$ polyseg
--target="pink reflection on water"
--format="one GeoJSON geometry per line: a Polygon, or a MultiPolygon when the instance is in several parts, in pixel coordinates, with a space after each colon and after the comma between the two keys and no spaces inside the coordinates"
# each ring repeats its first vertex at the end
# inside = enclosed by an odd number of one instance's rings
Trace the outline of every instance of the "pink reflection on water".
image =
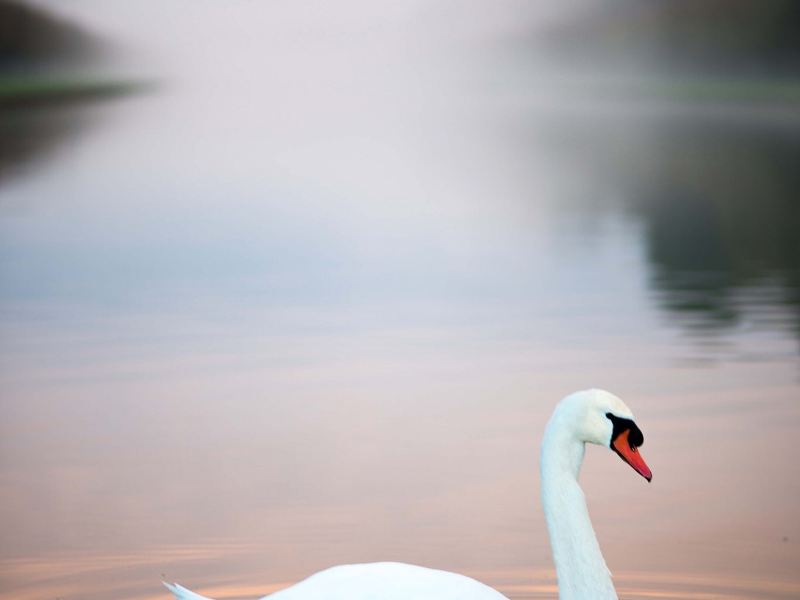
{"type": "MultiPolygon", "coordinates": [[[[188,563],[202,562],[204,572],[211,563],[220,566],[231,560],[241,560],[257,550],[243,545],[158,548],[145,554],[123,555],[91,555],[7,560],[0,562],[0,576],[5,583],[0,598],[27,600],[44,597],[127,598],[134,600],[167,600],[172,597],[158,585],[158,577],[170,579],[163,572],[154,578],[159,569],[179,569],[188,563]]],[[[620,598],[628,600],[655,598],[667,600],[751,600],[760,599],[787,600],[800,595],[800,583],[723,575],[716,576],[674,572],[621,572],[614,578],[620,598]]],[[[513,600],[532,598],[556,598],[558,593],[553,571],[524,569],[469,570],[465,573],[494,587],[513,600]]],[[[238,576],[227,576],[238,581],[223,581],[215,577],[216,583],[194,585],[191,577],[180,582],[201,594],[217,600],[231,600],[259,598],[289,586],[294,582],[266,582],[246,581],[254,578],[253,573],[243,573],[238,576]]],[[[200,575],[199,579],[208,579],[208,575],[200,575]]]]}

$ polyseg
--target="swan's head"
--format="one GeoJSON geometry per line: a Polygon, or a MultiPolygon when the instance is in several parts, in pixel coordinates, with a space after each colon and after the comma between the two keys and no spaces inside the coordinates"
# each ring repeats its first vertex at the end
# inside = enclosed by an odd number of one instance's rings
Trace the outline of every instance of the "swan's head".
{"type": "Polygon", "coordinates": [[[635,422],[631,411],[620,398],[604,390],[592,389],[571,394],[561,402],[557,411],[563,408],[567,417],[570,421],[574,432],[580,441],[597,444],[611,449],[649,482],[652,478],[652,473],[638,449],[643,443],[643,434],[635,422]]]}

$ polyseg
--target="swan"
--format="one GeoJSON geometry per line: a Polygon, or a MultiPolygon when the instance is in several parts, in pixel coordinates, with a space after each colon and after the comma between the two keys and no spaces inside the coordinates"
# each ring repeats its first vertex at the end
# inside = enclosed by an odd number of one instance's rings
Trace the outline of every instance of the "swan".
{"type": "MultiPolygon", "coordinates": [[[[617,600],[617,595],[592,526],[584,496],[577,481],[587,442],[608,447],[649,482],[653,475],[638,450],[643,442],[643,434],[634,421],[632,412],[619,398],[604,390],[592,389],[573,393],[559,402],[547,424],[542,441],[540,463],[541,495],[557,576],[560,600],[617,600]]],[[[382,562],[337,566],[321,571],[290,587],[266,596],[263,600],[509,600],[489,586],[463,575],[402,563],[382,562]]],[[[179,585],[163,582],[178,600],[210,600],[179,585]]]]}

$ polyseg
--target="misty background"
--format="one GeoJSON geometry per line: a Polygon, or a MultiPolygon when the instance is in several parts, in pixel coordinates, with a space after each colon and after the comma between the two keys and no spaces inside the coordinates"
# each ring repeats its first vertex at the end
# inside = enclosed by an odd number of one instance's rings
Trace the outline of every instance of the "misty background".
{"type": "Polygon", "coordinates": [[[560,396],[588,386],[606,387],[629,402],[643,431],[655,483],[645,488],[603,450],[590,451],[581,479],[606,558],[623,598],[794,598],[800,591],[796,569],[800,536],[792,441],[800,429],[798,361],[800,322],[800,210],[798,206],[800,13],[797,2],[723,0],[520,2],[275,2],[182,0],[154,3],[0,0],[0,527],[0,598],[164,598],[158,583],[165,576],[218,598],[254,598],[334,563],[392,559],[460,571],[480,578],[515,599],[556,596],[538,491],[538,444],[545,421],[560,396]]]}

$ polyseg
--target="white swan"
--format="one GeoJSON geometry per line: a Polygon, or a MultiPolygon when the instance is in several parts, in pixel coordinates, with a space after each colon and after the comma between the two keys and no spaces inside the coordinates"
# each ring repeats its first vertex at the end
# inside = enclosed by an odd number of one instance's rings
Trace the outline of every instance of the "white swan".
{"type": "MultiPolygon", "coordinates": [[[[558,579],[560,600],[616,600],[617,596],[591,524],[583,493],[577,480],[587,442],[609,447],[650,482],[652,474],[637,449],[643,442],[642,433],[634,422],[632,413],[618,397],[601,390],[587,390],[567,396],[557,406],[546,427],[541,449],[541,494],[558,579]]],[[[286,589],[267,596],[264,600],[506,600],[502,594],[479,582],[463,575],[400,563],[372,563],[336,566],[320,572],[286,589]]],[[[165,584],[178,600],[209,600],[179,585],[165,584]]]]}

